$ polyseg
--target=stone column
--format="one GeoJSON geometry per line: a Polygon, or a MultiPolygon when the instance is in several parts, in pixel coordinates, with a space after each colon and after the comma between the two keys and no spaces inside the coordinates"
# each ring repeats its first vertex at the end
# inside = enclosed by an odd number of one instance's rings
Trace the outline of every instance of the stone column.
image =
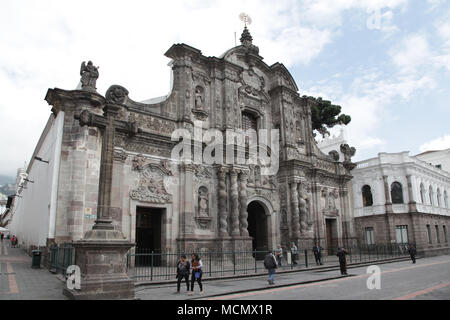
{"type": "Polygon", "coordinates": [[[300,182],[299,184],[297,184],[299,207],[299,215],[300,231],[303,236],[306,233],[308,228],[307,223],[308,214],[307,209],[307,201],[306,203],[307,196],[306,191],[302,186],[300,182]]]}
{"type": "Polygon", "coordinates": [[[226,183],[227,169],[224,167],[220,167],[217,171],[219,182],[218,198],[219,210],[218,215],[219,213],[219,236],[222,237],[228,236],[228,225],[227,221],[228,217],[227,202],[227,196],[226,183]]]}
{"type": "Polygon", "coordinates": [[[408,194],[409,202],[409,212],[417,212],[416,201],[414,201],[414,197],[412,187],[412,182],[411,175],[406,175],[407,181],[408,194]]]}
{"type": "Polygon", "coordinates": [[[248,219],[247,204],[247,182],[248,176],[247,172],[243,171],[241,171],[239,183],[240,183],[240,191],[239,195],[240,205],[240,214],[239,218],[240,222],[240,235],[243,236],[249,236],[248,229],[248,224],[247,217],[248,219]]]}
{"type": "Polygon", "coordinates": [[[184,206],[184,211],[181,213],[184,217],[184,237],[194,236],[195,232],[195,225],[194,218],[195,214],[193,198],[193,177],[195,170],[195,166],[192,164],[185,164],[182,166],[184,173],[184,200],[183,198],[184,206]]]}
{"type": "Polygon", "coordinates": [[[295,239],[298,239],[300,236],[300,223],[298,195],[297,187],[298,187],[296,182],[292,182],[291,184],[290,182],[291,199],[292,217],[292,234],[295,239]]]}
{"type": "Polygon", "coordinates": [[[239,204],[238,185],[237,178],[238,174],[238,170],[234,169],[232,169],[230,175],[231,173],[231,191],[230,195],[231,201],[231,235],[234,236],[240,236],[239,223],[239,204]]]}
{"type": "Polygon", "coordinates": [[[390,189],[388,183],[388,176],[385,176],[384,174],[383,178],[385,194],[385,198],[386,202],[385,205],[386,209],[386,213],[392,213],[392,203],[390,197],[390,189]]]}
{"type": "Polygon", "coordinates": [[[104,116],[96,116],[86,110],[76,117],[79,121],[81,126],[87,125],[102,128],[103,134],[98,201],[97,218],[92,229],[86,232],[84,239],[72,243],[75,249],[77,264],[80,268],[81,273],[80,290],[75,290],[64,288],[63,293],[73,299],[131,299],[135,297],[133,281],[126,274],[126,252],[134,245],[125,238],[120,230],[116,230],[111,223],[111,215],[114,211],[119,217],[122,209],[111,207],[112,173],[114,157],[114,133],[119,124],[114,120],[129,91],[119,86],[111,86],[106,93],[106,105],[104,109],[104,116]]]}

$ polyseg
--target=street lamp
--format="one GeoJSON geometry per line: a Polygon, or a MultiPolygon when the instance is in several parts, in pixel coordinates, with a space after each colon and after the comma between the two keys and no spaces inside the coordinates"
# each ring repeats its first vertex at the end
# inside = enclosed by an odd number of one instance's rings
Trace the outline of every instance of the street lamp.
{"type": "Polygon", "coordinates": [[[39,161],[44,162],[48,164],[49,164],[49,161],[44,160],[41,158],[36,156],[33,158],[39,161]]]}

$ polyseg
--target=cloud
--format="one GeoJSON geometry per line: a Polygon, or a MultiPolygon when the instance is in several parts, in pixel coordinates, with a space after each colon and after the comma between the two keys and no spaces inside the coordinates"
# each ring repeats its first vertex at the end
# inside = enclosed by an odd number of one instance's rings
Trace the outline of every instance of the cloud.
{"type": "Polygon", "coordinates": [[[0,6],[0,42],[2,46],[0,53],[0,83],[2,90],[2,100],[0,104],[0,115],[2,120],[0,147],[4,156],[0,157],[0,174],[14,175],[17,167],[23,166],[23,161],[28,161],[50,114],[50,108],[44,100],[47,88],[75,89],[79,81],[79,69],[82,61],[92,60],[100,69],[100,77],[97,83],[98,91],[103,94],[111,84],[120,84],[127,88],[132,99],[139,101],[168,94],[170,86],[170,69],[167,65],[169,61],[163,54],[172,44],[182,42],[198,48],[207,56],[218,56],[235,45],[235,31],[238,43],[243,27],[238,17],[242,11],[252,14],[253,23],[249,27],[255,42],[268,65],[280,61],[288,67],[297,64],[307,64],[320,54],[326,44],[332,41],[329,31],[307,26],[300,20],[297,1],[291,0],[278,2],[249,0],[234,3],[227,1],[132,1],[125,3],[117,0],[105,1],[55,1],[51,0],[21,1],[3,0],[0,6]]]}
{"type": "Polygon", "coordinates": [[[443,136],[430,141],[423,144],[419,147],[420,152],[423,152],[433,150],[441,150],[445,149],[450,148],[450,134],[443,136]]]}

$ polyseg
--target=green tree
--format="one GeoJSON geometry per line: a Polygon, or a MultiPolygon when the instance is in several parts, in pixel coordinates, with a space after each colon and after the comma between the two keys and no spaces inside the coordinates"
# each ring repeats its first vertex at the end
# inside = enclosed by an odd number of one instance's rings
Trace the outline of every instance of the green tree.
{"type": "Polygon", "coordinates": [[[313,131],[316,130],[323,136],[326,134],[330,134],[328,130],[336,125],[347,125],[351,121],[351,117],[349,115],[341,114],[341,106],[331,104],[331,102],[327,100],[323,100],[320,96],[319,98],[313,98],[316,102],[311,109],[311,113],[312,127],[313,131]]]}

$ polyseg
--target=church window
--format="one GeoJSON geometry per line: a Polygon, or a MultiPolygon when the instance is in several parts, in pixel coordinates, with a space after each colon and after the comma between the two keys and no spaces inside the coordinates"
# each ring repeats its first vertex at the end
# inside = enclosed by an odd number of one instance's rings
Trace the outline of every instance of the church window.
{"type": "Polygon", "coordinates": [[[402,185],[398,182],[394,182],[391,186],[391,193],[392,203],[395,204],[400,204],[404,202],[403,199],[402,185]]]}
{"type": "Polygon", "coordinates": [[[373,204],[373,200],[372,196],[371,187],[367,185],[364,185],[362,188],[363,206],[365,207],[374,205],[373,204]]]}
{"type": "Polygon", "coordinates": [[[242,129],[245,131],[249,129],[257,130],[257,117],[255,116],[251,113],[247,112],[243,112],[242,115],[242,129]]]}

